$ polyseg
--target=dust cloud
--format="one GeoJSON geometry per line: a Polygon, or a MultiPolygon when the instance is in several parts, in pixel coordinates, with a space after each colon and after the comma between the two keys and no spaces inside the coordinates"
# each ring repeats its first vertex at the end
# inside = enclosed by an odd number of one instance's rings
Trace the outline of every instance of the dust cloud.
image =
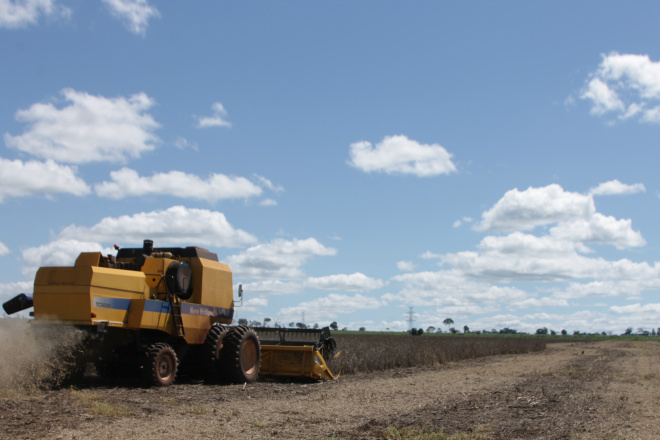
{"type": "Polygon", "coordinates": [[[72,327],[61,325],[40,326],[34,324],[31,319],[11,318],[0,318],[0,397],[27,392],[34,392],[60,385],[66,381],[71,375],[76,373],[77,359],[82,357],[82,344],[83,336],[82,332],[72,327]]]}

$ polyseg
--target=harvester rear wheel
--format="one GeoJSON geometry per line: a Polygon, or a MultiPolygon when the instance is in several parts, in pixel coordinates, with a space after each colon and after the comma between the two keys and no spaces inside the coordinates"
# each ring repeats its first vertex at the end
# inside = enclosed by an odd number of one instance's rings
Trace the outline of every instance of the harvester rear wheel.
{"type": "Polygon", "coordinates": [[[209,382],[218,382],[220,379],[221,367],[220,362],[223,345],[223,340],[230,328],[222,326],[216,325],[210,329],[202,348],[202,366],[205,380],[209,382]]]}
{"type": "Polygon", "coordinates": [[[174,383],[178,368],[178,361],[176,353],[172,347],[166,343],[154,343],[147,349],[145,359],[143,365],[143,376],[147,385],[164,386],[168,386],[174,383]]]}
{"type": "Polygon", "coordinates": [[[238,326],[230,329],[224,337],[220,360],[220,371],[223,380],[236,383],[253,382],[257,381],[261,359],[261,350],[258,336],[252,329],[242,326],[238,326]]]}

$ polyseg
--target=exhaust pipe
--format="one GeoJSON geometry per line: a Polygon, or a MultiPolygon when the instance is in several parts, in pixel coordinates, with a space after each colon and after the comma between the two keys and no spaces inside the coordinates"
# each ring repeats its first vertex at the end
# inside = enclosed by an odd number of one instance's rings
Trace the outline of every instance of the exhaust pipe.
{"type": "Polygon", "coordinates": [[[4,303],[3,304],[3,308],[8,315],[33,307],[33,300],[32,296],[22,293],[4,303]]]}

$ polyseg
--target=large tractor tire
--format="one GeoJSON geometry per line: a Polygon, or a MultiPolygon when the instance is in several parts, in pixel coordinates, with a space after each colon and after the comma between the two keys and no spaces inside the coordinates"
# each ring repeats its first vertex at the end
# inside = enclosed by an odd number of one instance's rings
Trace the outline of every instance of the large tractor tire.
{"type": "Polygon", "coordinates": [[[257,380],[261,361],[261,352],[259,339],[256,333],[252,329],[242,326],[231,328],[223,338],[223,345],[220,358],[220,368],[221,380],[234,383],[254,382],[257,380]]]}
{"type": "Polygon", "coordinates": [[[216,383],[221,380],[221,361],[224,338],[230,329],[231,328],[217,325],[212,327],[211,327],[201,350],[201,366],[204,374],[204,378],[207,382],[216,383]]]}
{"type": "Polygon", "coordinates": [[[168,343],[154,343],[147,349],[143,364],[143,378],[146,384],[150,386],[168,386],[173,384],[176,378],[178,367],[178,359],[175,351],[168,343]]]}

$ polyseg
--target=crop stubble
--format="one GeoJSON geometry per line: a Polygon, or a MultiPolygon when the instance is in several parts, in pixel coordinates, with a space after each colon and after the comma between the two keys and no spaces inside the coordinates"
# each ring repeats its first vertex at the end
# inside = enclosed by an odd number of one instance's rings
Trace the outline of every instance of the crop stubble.
{"type": "Polygon", "coordinates": [[[345,367],[361,372],[344,375],[336,382],[281,381],[268,379],[246,386],[224,386],[184,383],[167,388],[142,389],[127,383],[112,383],[90,379],[76,386],[8,396],[0,399],[0,438],[25,439],[37,438],[86,439],[128,438],[153,439],[164,437],[249,439],[382,439],[389,427],[449,433],[480,433],[487,439],[660,439],[658,412],[660,405],[660,345],[656,342],[603,342],[587,344],[551,344],[546,350],[523,354],[506,354],[461,361],[447,360],[440,366],[427,346],[424,367],[396,364],[412,346],[415,352],[426,344],[454,341],[464,344],[469,340],[461,338],[406,337],[384,351],[379,348],[378,336],[356,335],[339,335],[339,341],[347,351],[345,367]],[[392,362],[397,368],[380,371],[379,362],[392,362]],[[352,355],[362,362],[359,352],[370,362],[353,364],[352,355]]]}

